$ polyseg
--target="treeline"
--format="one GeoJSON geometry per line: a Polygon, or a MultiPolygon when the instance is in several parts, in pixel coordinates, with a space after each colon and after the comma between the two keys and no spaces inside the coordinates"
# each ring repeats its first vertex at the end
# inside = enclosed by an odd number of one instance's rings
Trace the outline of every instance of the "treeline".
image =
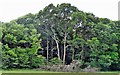
{"type": "Polygon", "coordinates": [[[39,11],[39,13],[35,14],[30,13],[8,23],[5,23],[1,22],[0,25],[0,38],[1,42],[0,45],[2,49],[1,48],[2,67],[3,69],[14,68],[36,68],[42,65],[57,65],[61,64],[68,65],[74,60],[77,60],[83,65],[79,68],[84,68],[88,66],[99,68],[104,71],[111,70],[120,70],[120,21],[113,21],[106,18],[101,18],[97,17],[91,13],[86,13],[77,9],[76,7],[72,6],[71,5],[71,4],[64,3],[59,5],[55,6],[51,4],[45,7],[44,9],[39,11]]]}

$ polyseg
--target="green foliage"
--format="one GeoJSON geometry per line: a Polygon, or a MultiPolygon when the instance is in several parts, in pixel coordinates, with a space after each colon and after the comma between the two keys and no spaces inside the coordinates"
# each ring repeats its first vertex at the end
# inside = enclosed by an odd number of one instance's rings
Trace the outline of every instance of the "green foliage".
{"type": "Polygon", "coordinates": [[[46,60],[45,57],[44,57],[40,55],[36,56],[35,55],[32,59],[32,67],[39,67],[43,65],[45,65],[46,60]]]}
{"type": "Polygon", "coordinates": [[[2,43],[0,41],[0,70],[2,67],[2,43]]]}
{"type": "Polygon", "coordinates": [[[57,58],[52,58],[49,63],[49,65],[58,65],[62,64],[62,60],[60,60],[57,58]]]}
{"type": "Polygon", "coordinates": [[[3,68],[10,68],[14,67],[12,68],[16,67],[14,68],[27,67],[33,67],[31,66],[33,62],[30,60],[32,60],[32,56],[36,55],[38,49],[41,49],[40,42],[41,42],[40,35],[41,37],[40,33],[37,33],[37,31],[32,24],[28,26],[28,28],[21,24],[17,24],[14,22],[10,22],[12,23],[6,24],[4,25],[4,29],[3,34],[4,32],[3,40],[5,41],[3,47],[3,52],[2,50],[3,56],[3,68]],[[22,43],[26,43],[24,42],[30,42],[32,46],[27,48],[23,48],[18,46],[18,44],[22,43]],[[6,29],[6,26],[9,25],[9,29],[6,29]]]}
{"type": "MultiPolygon", "coordinates": [[[[54,50],[53,51],[59,48],[59,49],[61,53],[61,59],[63,58],[64,52],[62,51],[65,51],[67,55],[73,59],[83,61],[82,66],[87,66],[89,65],[93,67],[101,68],[101,70],[120,70],[120,21],[112,21],[106,18],[99,18],[95,16],[95,15],[91,13],[87,13],[79,10],[75,7],[70,4],[64,3],[59,5],[55,6],[51,4],[47,6],[36,14],[35,15],[30,13],[15,20],[10,22],[11,23],[1,23],[0,21],[0,50],[1,54],[0,57],[1,57],[3,61],[3,65],[2,65],[4,69],[11,68],[29,68],[38,67],[42,65],[46,65],[45,61],[47,59],[42,56],[37,54],[39,49],[40,50],[48,48],[48,50],[54,50]],[[25,47],[17,46],[21,43],[25,43],[28,42],[33,45],[30,46],[32,47],[25,47]],[[58,46],[56,44],[57,41],[58,46]]],[[[59,60],[57,57],[53,59],[53,53],[50,53],[50,51],[49,52],[49,58],[51,58],[48,63],[53,65],[57,65],[62,63],[63,61],[59,60]]]]}

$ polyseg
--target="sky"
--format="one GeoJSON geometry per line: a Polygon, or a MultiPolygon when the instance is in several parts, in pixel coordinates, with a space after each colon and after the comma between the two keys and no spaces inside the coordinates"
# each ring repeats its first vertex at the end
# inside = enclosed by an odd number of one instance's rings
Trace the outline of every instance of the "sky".
{"type": "Polygon", "coordinates": [[[37,13],[41,10],[46,6],[50,4],[51,3],[53,3],[55,5],[63,3],[71,3],[71,5],[75,6],[80,10],[85,11],[83,12],[88,12],[92,13],[98,17],[104,18],[108,18],[112,20],[118,20],[118,3],[120,0],[0,0],[0,21],[4,22],[8,22],[14,19],[18,19],[17,18],[25,15],[29,13],[33,13],[33,14],[37,13]]]}

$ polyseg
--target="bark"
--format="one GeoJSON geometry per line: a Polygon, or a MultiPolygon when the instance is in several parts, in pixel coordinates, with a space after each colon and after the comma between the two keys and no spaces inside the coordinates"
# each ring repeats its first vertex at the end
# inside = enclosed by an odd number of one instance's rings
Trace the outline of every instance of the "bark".
{"type": "Polygon", "coordinates": [[[66,41],[67,33],[65,31],[64,40],[64,53],[63,60],[63,64],[65,64],[65,60],[66,54],[66,41]]]}
{"type": "Polygon", "coordinates": [[[60,59],[60,51],[58,41],[54,36],[55,43],[56,41],[57,49],[58,54],[57,54],[59,61],[60,59]]]}
{"type": "Polygon", "coordinates": [[[49,46],[48,37],[47,40],[47,64],[48,62],[48,58],[49,52],[48,54],[49,50],[49,46]]]}
{"type": "Polygon", "coordinates": [[[60,61],[60,53],[58,41],[56,40],[57,47],[58,53],[58,58],[60,61]]]}
{"type": "Polygon", "coordinates": [[[57,46],[57,50],[58,54],[57,54],[59,61],[60,59],[60,53],[59,44],[54,31],[53,30],[51,26],[51,29],[53,33],[53,37],[52,38],[54,39],[57,46]]]}
{"type": "Polygon", "coordinates": [[[53,59],[53,48],[54,50],[53,43],[53,39],[52,42],[51,49],[52,47],[51,52],[51,56],[53,59]]]}

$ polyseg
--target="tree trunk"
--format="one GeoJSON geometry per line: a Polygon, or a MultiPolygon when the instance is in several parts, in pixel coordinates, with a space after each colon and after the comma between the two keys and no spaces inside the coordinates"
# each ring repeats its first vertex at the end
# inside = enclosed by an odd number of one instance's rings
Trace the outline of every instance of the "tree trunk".
{"type": "Polygon", "coordinates": [[[60,59],[60,54],[59,45],[57,40],[55,40],[57,45],[58,57],[59,61],[60,59]]]}
{"type": "Polygon", "coordinates": [[[48,53],[49,55],[48,51],[49,52],[48,48],[49,50],[49,42],[47,37],[47,65],[48,63],[48,53]]]}
{"type": "Polygon", "coordinates": [[[60,51],[58,41],[55,35],[55,33],[52,28],[51,26],[51,29],[53,33],[53,37],[52,37],[55,41],[57,46],[57,50],[58,54],[57,54],[59,61],[60,59],[60,51]]]}
{"type": "Polygon", "coordinates": [[[53,58],[53,49],[54,49],[53,45],[53,41],[52,39],[51,51],[51,58],[53,58]]]}
{"type": "Polygon", "coordinates": [[[65,65],[65,61],[66,51],[66,41],[67,33],[65,31],[64,42],[64,51],[63,62],[64,66],[65,65]]]}

